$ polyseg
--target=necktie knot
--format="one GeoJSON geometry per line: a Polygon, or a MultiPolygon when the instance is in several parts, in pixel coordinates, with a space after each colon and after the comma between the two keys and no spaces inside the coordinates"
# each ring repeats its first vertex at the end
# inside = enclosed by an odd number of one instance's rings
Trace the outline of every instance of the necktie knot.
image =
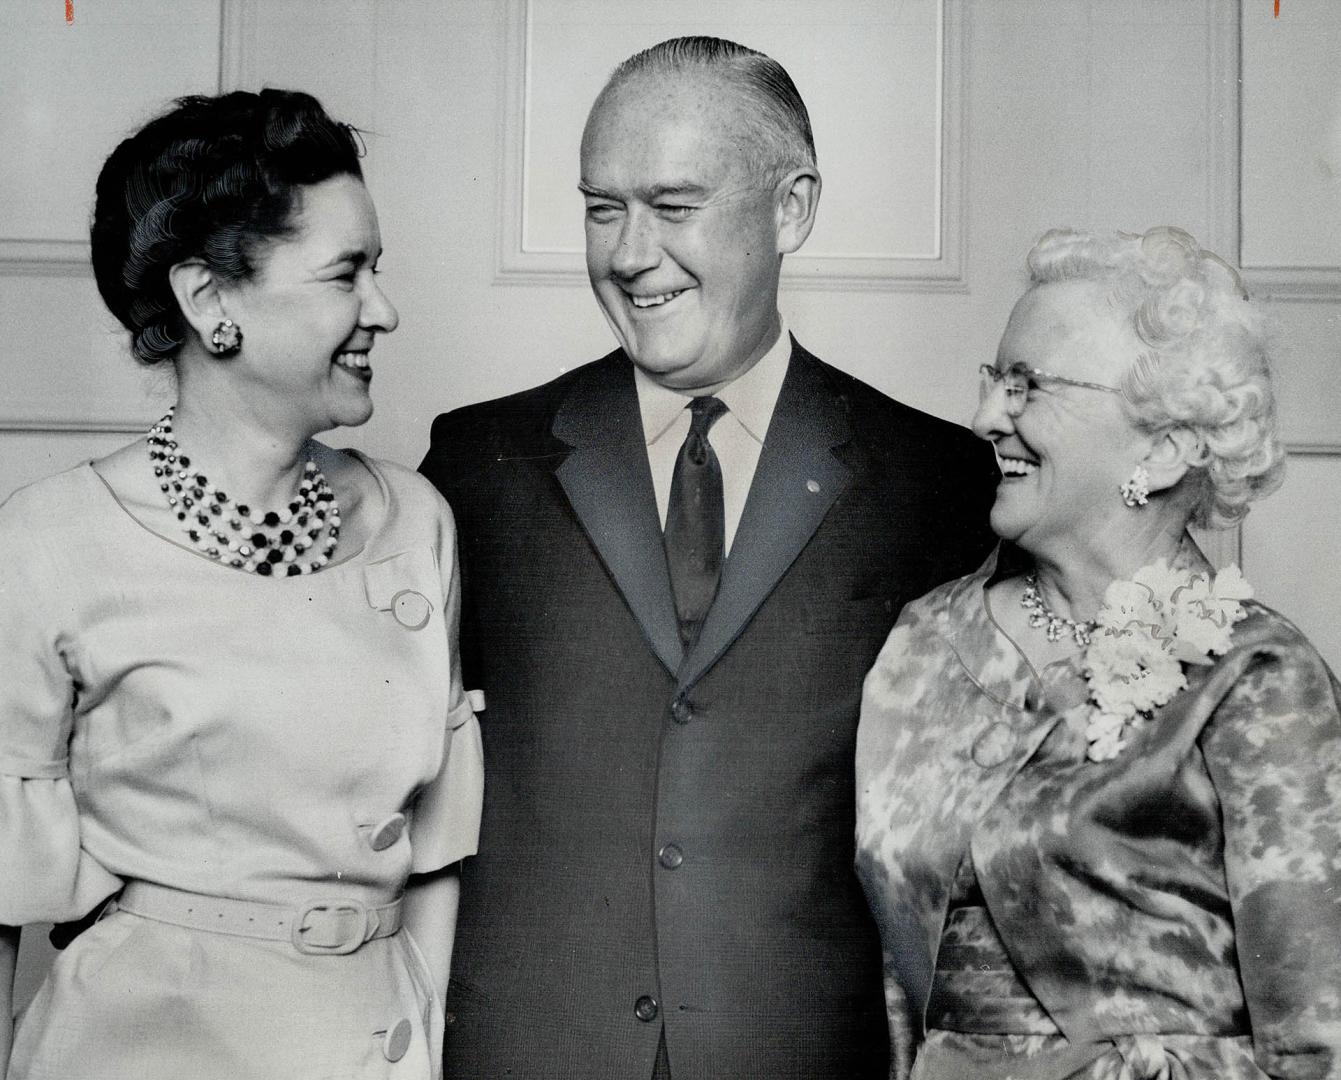
{"type": "Polygon", "coordinates": [[[691,431],[704,436],[714,423],[728,409],[724,402],[712,396],[700,396],[692,398],[688,406],[692,413],[691,426],[691,431]]]}

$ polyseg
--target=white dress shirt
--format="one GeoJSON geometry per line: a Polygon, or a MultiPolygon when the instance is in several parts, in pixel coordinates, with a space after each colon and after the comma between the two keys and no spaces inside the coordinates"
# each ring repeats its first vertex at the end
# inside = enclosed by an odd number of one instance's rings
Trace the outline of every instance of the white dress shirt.
{"type": "MultiPolygon", "coordinates": [[[[707,437],[718,459],[722,474],[724,503],[725,553],[729,555],[788,366],[791,352],[790,335],[784,322],[777,340],[751,368],[715,394],[729,409],[712,426],[707,437]]],[[[664,531],[675,462],[690,426],[691,414],[687,407],[693,396],[661,386],[635,366],[635,381],[660,521],[664,531]]]]}

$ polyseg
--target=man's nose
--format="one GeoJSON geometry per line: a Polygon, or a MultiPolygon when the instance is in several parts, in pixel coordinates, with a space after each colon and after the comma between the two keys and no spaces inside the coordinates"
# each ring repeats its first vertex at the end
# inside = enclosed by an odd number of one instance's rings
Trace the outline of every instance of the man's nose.
{"type": "Polygon", "coordinates": [[[660,260],[660,248],[656,221],[650,213],[634,206],[625,216],[611,258],[611,268],[619,277],[632,278],[643,272],[656,266],[660,260]]]}

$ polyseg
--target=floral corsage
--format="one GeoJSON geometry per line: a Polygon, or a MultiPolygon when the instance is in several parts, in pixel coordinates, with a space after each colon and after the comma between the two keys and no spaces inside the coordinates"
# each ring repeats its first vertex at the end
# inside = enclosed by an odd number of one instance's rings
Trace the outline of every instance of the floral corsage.
{"type": "Polygon", "coordinates": [[[1126,745],[1125,736],[1148,723],[1154,711],[1187,686],[1185,664],[1211,664],[1211,658],[1227,652],[1234,624],[1246,616],[1239,601],[1251,598],[1253,592],[1236,565],[1229,565],[1217,574],[1172,568],[1162,559],[1139,570],[1130,580],[1115,581],[1106,591],[1085,656],[1086,677],[1094,707],[1086,728],[1087,757],[1094,762],[1114,759],[1126,745]]]}

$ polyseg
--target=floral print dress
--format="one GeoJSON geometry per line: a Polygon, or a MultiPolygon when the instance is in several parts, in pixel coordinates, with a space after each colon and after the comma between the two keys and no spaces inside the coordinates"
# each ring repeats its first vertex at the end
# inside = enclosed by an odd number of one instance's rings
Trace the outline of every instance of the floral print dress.
{"type": "MultiPolygon", "coordinates": [[[[895,1076],[922,1080],[1065,1080],[1216,1080],[1341,1078],[1341,687],[1313,648],[1285,618],[1251,601],[1225,655],[1187,669],[1188,687],[1162,706],[1111,761],[1090,761],[1085,731],[1093,710],[1080,664],[1062,660],[1037,673],[993,619],[985,589],[998,577],[996,554],[980,570],[907,605],[866,681],[857,747],[857,865],[882,937],[895,1076]]],[[[1202,568],[1205,560],[1188,539],[1174,564],[1202,568]]]]}

